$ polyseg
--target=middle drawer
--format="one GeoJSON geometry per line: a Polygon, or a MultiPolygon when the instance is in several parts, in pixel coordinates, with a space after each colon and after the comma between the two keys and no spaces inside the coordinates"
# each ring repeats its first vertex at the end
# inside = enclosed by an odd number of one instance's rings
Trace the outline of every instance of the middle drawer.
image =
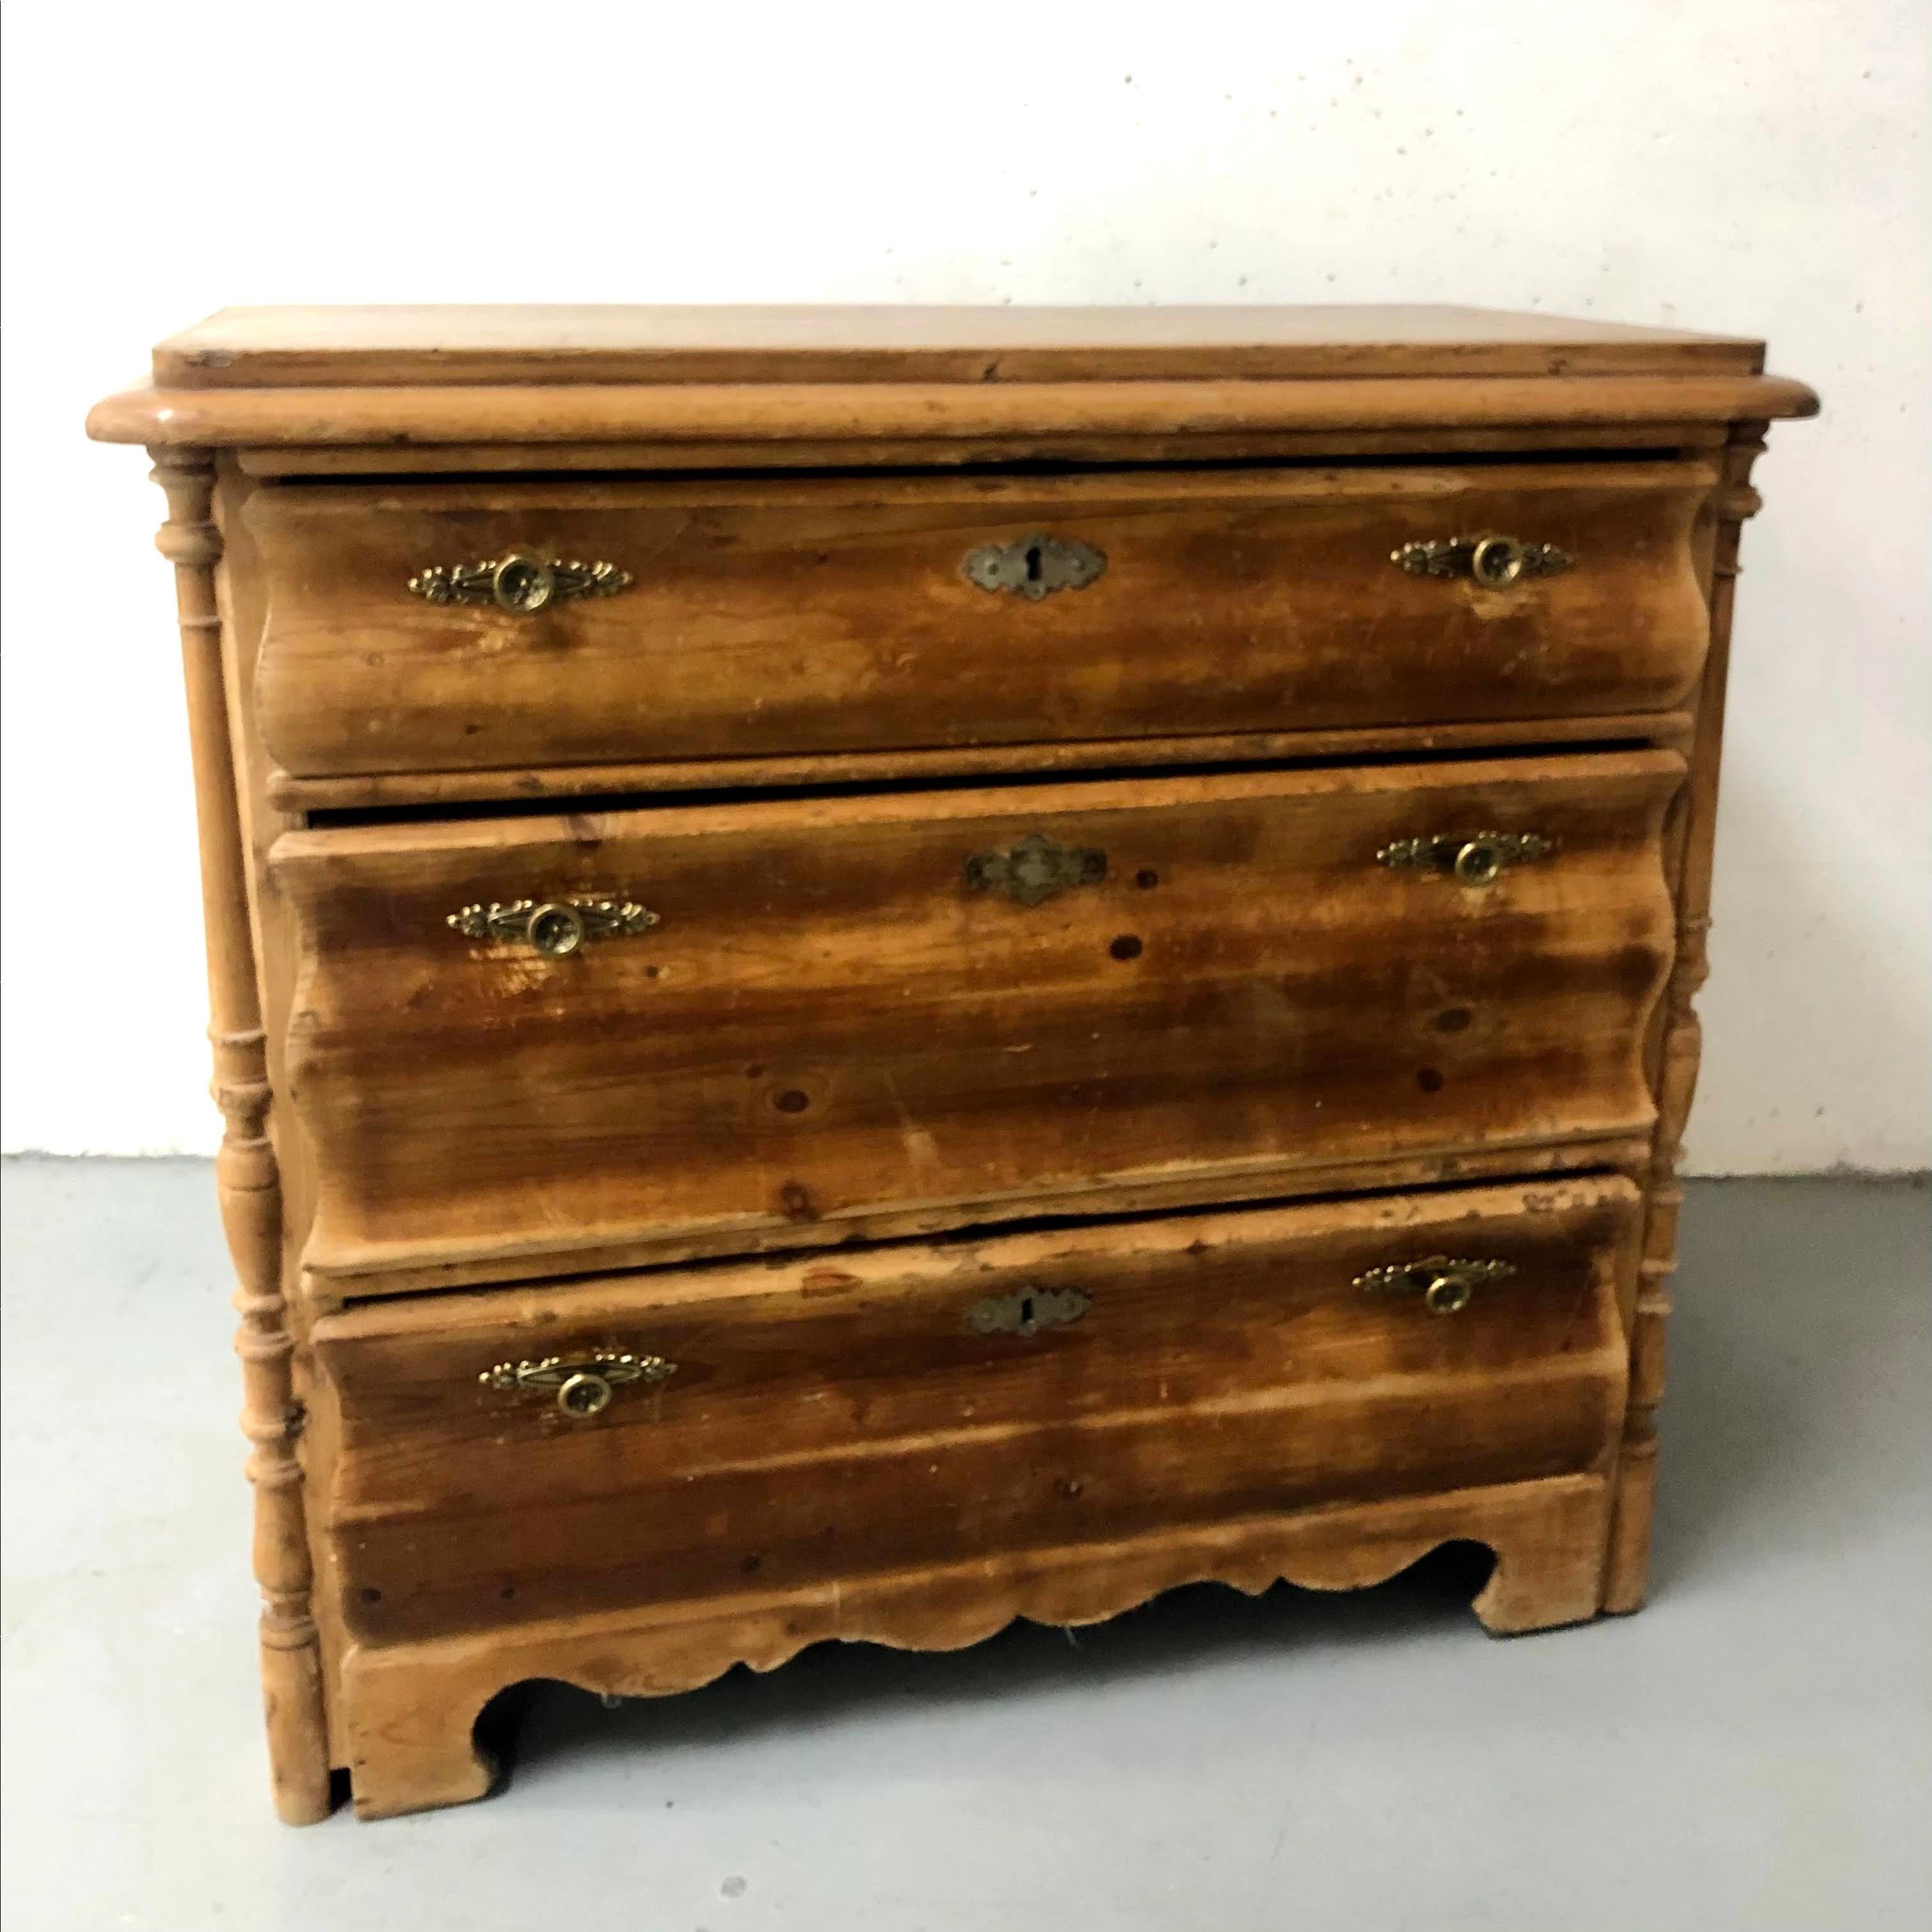
{"type": "Polygon", "coordinates": [[[1641,1057],[1646,1019],[1673,955],[1660,825],[1684,767],[1674,753],[1652,751],[1430,765],[1307,770],[309,830],[278,843],[272,876],[297,910],[302,953],[287,1056],[291,1095],[314,1153],[317,1206],[305,1262],[320,1274],[364,1277],[355,1292],[956,1225],[989,1217],[1186,1198],[1186,1190],[1389,1184],[1399,1161],[1585,1144],[1647,1130],[1653,1115],[1641,1057]]]}

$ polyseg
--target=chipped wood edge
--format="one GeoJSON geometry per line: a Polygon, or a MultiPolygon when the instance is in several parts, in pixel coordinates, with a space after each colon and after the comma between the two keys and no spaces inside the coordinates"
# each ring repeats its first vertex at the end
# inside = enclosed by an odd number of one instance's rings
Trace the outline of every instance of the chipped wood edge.
{"type": "Polygon", "coordinates": [[[243,845],[222,662],[222,630],[214,575],[223,543],[212,515],[216,465],[206,450],[151,450],[170,512],[156,545],[174,567],[196,805],[211,1011],[214,1097],[224,1122],[215,1175],[224,1230],[238,1282],[233,1302],[242,1318],[234,1343],[242,1365],[244,1400],[241,1426],[252,1448],[245,1467],[254,1492],[254,1566],[263,1600],[260,1624],[261,1670],[272,1780],[278,1814],[288,1823],[316,1822],[331,1810],[330,1774],[317,1632],[310,1612],[311,1568],[305,1532],[302,1469],[296,1450],[301,1419],[290,1382],[293,1348],[282,1290],[280,1177],[267,1124],[272,1098],[247,897],[243,845]]]}
{"type": "Polygon", "coordinates": [[[546,1623],[419,1643],[351,1648],[344,1664],[344,1702],[356,1812],[367,1820],[468,1802],[487,1794],[500,1768],[473,1742],[476,1720],[492,1697],[532,1678],[560,1681],[604,1694],[640,1697],[672,1694],[706,1684],[739,1664],[766,1672],[821,1640],[863,1641],[910,1651],[952,1651],[982,1641],[1018,1619],[1061,1626],[1102,1622],[1186,1584],[1215,1580],[1257,1595],[1282,1580],[1323,1591],[1360,1588],[1387,1580],[1445,1542],[1474,1540],[1496,1552],[1497,1567],[1472,1606],[1492,1634],[1514,1634],[1588,1620],[1596,1614],[1611,1506],[1610,1485],[1602,1475],[1580,1474],[1440,1495],[1245,1518],[1116,1542],[1036,1550],[814,1587],[546,1623]]]}
{"type": "Polygon", "coordinates": [[[1678,1169],[1701,1061],[1702,1033],[1694,1001],[1708,975],[1708,938],[1720,760],[1733,606],[1742,524],[1760,508],[1762,500],[1748,481],[1754,464],[1765,449],[1766,421],[1734,424],[1720,482],[1708,507],[1714,524],[1712,566],[1711,639],[1697,705],[1697,728],[1687,784],[1678,888],[1677,958],[1667,988],[1657,1089],[1658,1120],[1652,1143],[1636,1299],[1631,1321],[1630,1390],[1616,1483],[1616,1505],[1604,1587],[1603,1609],[1621,1615],[1640,1609],[1646,1598],[1658,1451],[1657,1414],[1665,1390],[1666,1332],[1684,1187],[1678,1169]]]}

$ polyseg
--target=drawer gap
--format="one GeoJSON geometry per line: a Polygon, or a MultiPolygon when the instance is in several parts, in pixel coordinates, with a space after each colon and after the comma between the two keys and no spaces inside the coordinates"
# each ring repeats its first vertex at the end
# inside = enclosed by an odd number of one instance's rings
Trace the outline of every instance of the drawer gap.
{"type": "MultiPolygon", "coordinates": [[[[1595,445],[1473,450],[1430,446],[1359,454],[1341,451],[1287,456],[1240,455],[1190,458],[1167,455],[1143,460],[1037,458],[946,464],[946,478],[1066,478],[1172,472],[1201,475],[1304,472],[1345,466],[1352,470],[1402,469],[1440,464],[1463,467],[1675,462],[1706,452],[1711,442],[1629,446],[1595,445]]],[[[458,470],[412,469],[406,478],[384,471],[302,474],[286,480],[305,490],[459,484],[475,488],[496,483],[524,486],[552,482],[576,486],[649,482],[652,484],[837,482],[933,476],[934,464],[926,460],[904,464],[814,466],[773,471],[770,467],[610,468],[458,470]]],[[[434,451],[416,452],[418,460],[433,464],[434,451]]],[[[272,488],[284,478],[263,479],[272,488]]]]}
{"type": "Polygon", "coordinates": [[[527,1276],[394,1292],[347,1294],[328,1305],[344,1311],[392,1306],[422,1294],[454,1304],[549,1286],[586,1286],[604,1281],[663,1277],[698,1279],[762,1265],[775,1276],[816,1264],[835,1268],[841,1257],[950,1251],[1012,1237],[1168,1222],[1202,1222],[1288,1208],[1316,1209],[1352,1202],[1369,1204],[1401,1198],[1435,1197],[1480,1190],[1545,1186],[1552,1190],[1618,1175],[1622,1170],[1600,1162],[1575,1168],[1451,1178],[1436,1182],[1370,1189],[1334,1189],[1312,1193],[1288,1193],[1096,1214],[994,1218],[922,1234],[884,1238],[852,1238],[820,1246],[791,1247],[765,1254],[744,1252],[631,1263],[572,1273],[549,1264],[527,1276]]]}
{"type": "Polygon", "coordinates": [[[1373,754],[1226,760],[1180,764],[1121,764],[1068,770],[831,780],[812,782],[686,787],[665,790],[544,793],[541,797],[454,801],[422,804],[310,808],[303,817],[310,829],[346,828],[417,824],[460,824],[573,812],[611,812],[858,797],[938,796],[965,791],[998,793],[1154,778],[1165,781],[1244,774],[1419,766],[1445,767],[1528,756],[1578,757],[1678,746],[1688,719],[1672,713],[1660,715],[1655,734],[1564,741],[1558,746],[1534,742],[1426,751],[1396,750],[1373,754]]]}

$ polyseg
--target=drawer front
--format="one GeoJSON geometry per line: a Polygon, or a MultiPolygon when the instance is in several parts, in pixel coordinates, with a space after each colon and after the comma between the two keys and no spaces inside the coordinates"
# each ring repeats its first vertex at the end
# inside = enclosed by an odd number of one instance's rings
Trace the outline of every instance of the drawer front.
{"type": "Polygon", "coordinates": [[[284,771],[314,777],[1538,718],[1664,710],[1692,689],[1706,647],[1708,619],[1692,561],[1692,525],[1715,476],[1706,464],[1636,463],[1012,479],[263,488],[248,511],[266,580],[268,611],[254,694],[265,742],[284,771]],[[1534,547],[1510,581],[1510,552],[1486,550],[1480,582],[1473,553],[1396,552],[1493,532],[1534,547]],[[507,610],[478,566],[518,557],[586,566],[550,584],[514,569],[501,583],[507,610]]]}
{"type": "Polygon", "coordinates": [[[280,842],[272,874],[297,911],[302,956],[287,1055],[290,1091],[314,1154],[319,1206],[305,1259],[325,1274],[446,1267],[452,1280],[555,1270],[549,1258],[657,1243],[667,1254],[799,1242],[916,1212],[922,1231],[1080,1192],[1485,1150],[1644,1132],[1652,1118],[1640,1044],[1674,944],[1660,826],[1684,768],[1673,753],[1648,752],[1429,766],[1264,773],[311,831],[280,842]]]}
{"type": "Polygon", "coordinates": [[[1159,1526],[1601,1469],[1621,1424],[1638,1193],[1625,1180],[1601,1178],[1084,1228],[968,1244],[921,1246],[368,1305],[320,1323],[314,1343],[340,1410],[328,1535],[348,1625],[361,1641],[404,1640],[493,1622],[752,1591],[1132,1534],[1159,1526]]]}

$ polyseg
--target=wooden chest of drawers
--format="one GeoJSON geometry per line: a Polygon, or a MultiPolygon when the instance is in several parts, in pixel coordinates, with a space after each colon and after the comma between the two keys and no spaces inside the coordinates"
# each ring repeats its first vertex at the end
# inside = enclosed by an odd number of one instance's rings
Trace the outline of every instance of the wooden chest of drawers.
{"type": "Polygon", "coordinates": [[[1091,1621],[1186,1580],[1360,1586],[1457,1538],[1496,1551],[1478,1616],[1512,1631],[1635,1608],[1642,1595],[1682,1132],[1694,1082],[1732,580],[1766,424],[1816,406],[1745,341],[1468,310],[232,310],[160,346],[152,385],[99,405],[93,434],[149,445],[170,502],[202,830],[225,1222],[238,1270],[271,1762],[284,1817],[322,1816],[338,1769],[371,1816],[481,1795],[475,1720],[498,1691],[537,1676],[627,1695],[677,1690],[831,1637],[950,1648],[1011,1620],[1091,1621]]]}

